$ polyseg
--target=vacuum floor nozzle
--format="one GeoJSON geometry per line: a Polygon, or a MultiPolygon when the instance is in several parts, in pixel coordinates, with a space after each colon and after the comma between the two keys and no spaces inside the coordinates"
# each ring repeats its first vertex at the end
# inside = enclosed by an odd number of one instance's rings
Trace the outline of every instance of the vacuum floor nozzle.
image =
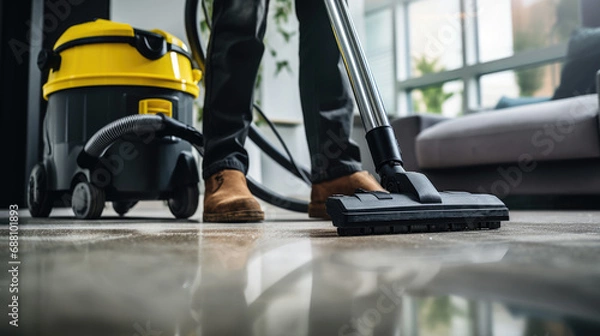
{"type": "Polygon", "coordinates": [[[339,235],[344,236],[430,232],[458,231],[488,229],[499,229],[502,221],[509,220],[509,212],[506,206],[496,196],[473,194],[462,192],[440,192],[441,202],[437,203],[421,203],[410,195],[381,192],[359,192],[352,196],[336,195],[328,199],[326,204],[328,212],[339,235]]]}

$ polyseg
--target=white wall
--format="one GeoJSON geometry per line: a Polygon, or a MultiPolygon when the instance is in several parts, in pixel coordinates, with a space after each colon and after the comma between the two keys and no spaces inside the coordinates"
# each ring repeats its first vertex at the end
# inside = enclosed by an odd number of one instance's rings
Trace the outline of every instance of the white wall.
{"type": "Polygon", "coordinates": [[[111,11],[111,20],[130,24],[136,28],[148,30],[157,29],[161,29],[174,35],[183,41],[187,41],[184,23],[184,14],[185,0],[112,0],[110,5],[111,11]]]}
{"type": "MultiPolygon", "coordinates": [[[[267,44],[276,50],[278,54],[277,59],[284,59],[289,60],[293,73],[282,72],[278,76],[274,76],[276,68],[275,60],[270,54],[266,53],[264,58],[263,69],[262,97],[261,102],[267,112],[276,119],[293,120],[302,120],[302,114],[300,108],[300,100],[298,90],[298,68],[299,64],[298,55],[298,35],[296,34],[288,43],[276,32],[275,25],[270,22],[267,28],[266,40],[267,44]]],[[[349,3],[351,11],[361,38],[364,41],[364,0],[350,0],[349,3]]],[[[290,21],[285,28],[288,31],[298,31],[298,25],[295,16],[290,21]]]]}

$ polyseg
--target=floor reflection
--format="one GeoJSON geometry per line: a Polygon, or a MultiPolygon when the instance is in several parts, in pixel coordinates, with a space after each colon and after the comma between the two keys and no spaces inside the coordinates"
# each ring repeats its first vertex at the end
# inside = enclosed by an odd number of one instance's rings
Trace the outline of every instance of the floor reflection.
{"type": "Polygon", "coordinates": [[[551,271],[536,274],[512,265],[508,244],[475,245],[423,251],[372,245],[367,249],[342,241],[325,244],[309,239],[278,244],[265,242],[262,231],[254,231],[247,240],[248,231],[236,238],[229,237],[226,245],[218,235],[206,234],[200,240],[200,271],[191,290],[193,323],[186,329],[202,335],[224,334],[283,335],[584,335],[600,330],[598,296],[591,281],[583,288],[575,288],[578,284],[551,271]],[[579,314],[564,305],[570,304],[580,309],[579,314]],[[580,296],[587,290],[592,290],[593,297],[580,296]],[[563,296],[575,296],[565,303],[563,296]]]}
{"type": "MultiPolygon", "coordinates": [[[[331,237],[325,222],[229,226],[188,224],[176,228],[164,224],[116,226],[112,224],[87,227],[74,224],[60,229],[35,226],[23,231],[23,308],[21,333],[25,335],[126,335],[130,336],[193,335],[492,335],[592,335],[600,333],[600,269],[596,261],[599,242],[573,240],[566,245],[561,241],[528,242],[499,235],[456,233],[449,234],[346,238],[331,237]]],[[[12,335],[13,331],[1,326],[0,333],[12,335]]]]}

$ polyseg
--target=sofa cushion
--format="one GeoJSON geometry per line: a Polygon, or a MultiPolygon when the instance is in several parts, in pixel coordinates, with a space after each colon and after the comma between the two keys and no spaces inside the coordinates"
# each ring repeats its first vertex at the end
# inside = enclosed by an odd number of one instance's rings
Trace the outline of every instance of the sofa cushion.
{"type": "Polygon", "coordinates": [[[506,163],[516,163],[523,160],[546,161],[591,158],[600,157],[600,149],[597,95],[587,95],[572,98],[471,115],[440,123],[424,131],[418,136],[415,147],[418,164],[421,169],[433,169],[506,163]]]}
{"type": "Polygon", "coordinates": [[[393,128],[396,138],[401,149],[404,168],[410,171],[418,171],[419,169],[418,163],[416,158],[415,149],[416,139],[419,134],[426,129],[431,127],[437,123],[444,122],[451,119],[438,114],[428,113],[421,113],[417,114],[395,119],[391,121],[391,125],[393,128]]]}

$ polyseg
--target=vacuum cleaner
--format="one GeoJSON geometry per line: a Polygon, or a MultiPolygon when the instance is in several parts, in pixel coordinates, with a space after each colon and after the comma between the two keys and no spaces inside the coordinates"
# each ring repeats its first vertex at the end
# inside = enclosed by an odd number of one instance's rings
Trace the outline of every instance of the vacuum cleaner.
{"type": "MultiPolygon", "coordinates": [[[[179,219],[189,218],[197,211],[199,200],[199,176],[197,164],[192,154],[193,146],[203,155],[203,135],[192,127],[194,100],[200,94],[198,84],[202,77],[203,58],[196,62],[184,43],[172,35],[160,30],[147,31],[136,29],[129,25],[105,20],[97,20],[70,27],[59,39],[52,50],[44,50],[39,54],[38,63],[41,71],[48,72],[48,80],[42,91],[48,105],[43,126],[43,160],[33,168],[28,182],[27,199],[30,212],[33,217],[48,217],[54,207],[70,206],[78,219],[96,219],[100,217],[107,201],[111,201],[115,211],[122,216],[140,201],[151,200],[166,200],[172,214],[179,219]]],[[[273,159],[308,183],[309,170],[295,163],[286,146],[287,156],[279,151],[254,125],[250,131],[250,138],[273,159]]],[[[259,198],[293,211],[307,212],[308,203],[281,196],[249,179],[250,189],[259,198]]],[[[201,49],[199,38],[194,45],[201,49]]]]}
{"type": "Polygon", "coordinates": [[[390,193],[374,192],[358,192],[353,196],[340,195],[329,198],[326,202],[327,211],[340,235],[354,235],[480,229],[500,229],[501,222],[509,219],[508,209],[497,197],[490,195],[478,195],[461,192],[439,192],[424,174],[404,171],[400,148],[386,114],[384,106],[360,43],[347,6],[344,0],[324,0],[342,57],[347,70],[365,129],[367,133],[366,137],[373,160],[382,185],[390,193]]]}
{"type": "MultiPolygon", "coordinates": [[[[343,0],[325,0],[332,26],[344,61],[367,134],[367,141],[382,184],[388,192],[368,192],[358,191],[354,196],[334,195],[326,201],[327,210],[339,235],[354,235],[484,229],[498,229],[501,222],[509,218],[508,208],[496,197],[491,195],[477,195],[460,192],[438,192],[425,175],[403,170],[401,152],[386,114],[374,80],[361,47],[346,4],[343,0]]],[[[152,133],[157,139],[184,140],[190,143],[202,154],[202,134],[186,124],[184,119],[174,119],[156,109],[156,114],[130,114],[103,127],[83,145],[79,144],[70,157],[76,161],[76,172],[82,173],[87,193],[80,193],[84,200],[77,203],[81,208],[89,197],[99,192],[97,187],[86,180],[121,140],[130,135],[152,133]]],[[[272,146],[253,125],[248,136],[268,155],[285,168],[308,183],[308,169],[296,163],[287,150],[287,156],[272,146]]],[[[194,62],[199,69],[203,69],[205,57],[200,43],[197,20],[198,0],[186,0],[186,28],[194,62]]],[[[249,177],[248,184],[253,194],[264,201],[292,211],[307,212],[307,203],[281,196],[261,186],[249,177]]],[[[190,187],[198,177],[190,173],[191,178],[177,185],[190,187]]],[[[182,166],[193,168],[189,160],[178,159],[182,166]]],[[[187,197],[180,197],[178,201],[169,202],[176,208],[187,197]]],[[[36,195],[35,183],[30,182],[30,194],[36,195]]],[[[93,218],[80,211],[74,211],[78,217],[93,218]]],[[[114,198],[119,199],[117,193],[109,193],[114,198]]],[[[137,172],[144,175],[144,168],[137,172]]],[[[162,158],[156,165],[164,163],[162,158]]],[[[30,196],[35,205],[36,198],[30,196]]],[[[157,42],[153,45],[165,44],[157,42]]],[[[37,183],[43,187],[45,183],[37,183]]]]}
{"type": "Polygon", "coordinates": [[[47,217],[54,206],[71,206],[77,218],[92,219],[101,217],[106,201],[111,201],[116,212],[123,216],[140,200],[166,200],[173,215],[178,218],[188,218],[196,212],[199,200],[199,175],[191,144],[176,137],[154,136],[145,131],[143,138],[129,133],[115,140],[103,154],[102,159],[91,166],[82,167],[77,160],[84,146],[101,128],[118,119],[132,115],[164,115],[183,125],[192,123],[194,100],[199,94],[198,84],[202,75],[184,43],[172,35],[160,30],[148,31],[136,29],[128,25],[102,19],[70,27],[59,39],[52,50],[42,51],[37,59],[40,70],[50,72],[42,91],[48,105],[43,126],[43,160],[32,169],[28,186],[28,204],[32,217],[47,217]]]}

